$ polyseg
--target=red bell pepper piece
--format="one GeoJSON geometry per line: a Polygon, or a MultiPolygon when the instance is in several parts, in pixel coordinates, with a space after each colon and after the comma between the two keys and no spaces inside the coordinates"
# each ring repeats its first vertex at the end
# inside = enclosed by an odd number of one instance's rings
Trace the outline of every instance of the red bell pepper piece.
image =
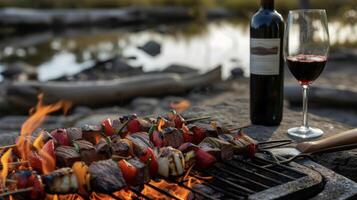
{"type": "Polygon", "coordinates": [[[141,130],[141,125],[136,115],[133,115],[129,117],[129,120],[127,124],[127,128],[129,132],[129,133],[133,133],[140,132],[141,130]]]}
{"type": "Polygon", "coordinates": [[[70,146],[70,140],[68,135],[66,129],[59,128],[61,129],[56,129],[51,132],[50,134],[56,141],[59,145],[70,146]]]}
{"type": "Polygon", "coordinates": [[[115,131],[113,127],[112,120],[110,118],[106,118],[108,119],[103,120],[101,124],[104,132],[106,136],[109,136],[107,137],[114,135],[115,133],[115,131]]]}
{"type": "Polygon", "coordinates": [[[119,167],[121,170],[123,174],[124,180],[125,178],[126,183],[133,185],[136,177],[137,171],[137,169],[129,163],[123,159],[118,162],[119,167]]]}
{"type": "Polygon", "coordinates": [[[205,138],[206,138],[205,130],[202,128],[197,126],[193,126],[192,125],[191,130],[193,133],[192,143],[197,144],[198,144],[205,138]]]}
{"type": "Polygon", "coordinates": [[[145,154],[139,158],[142,162],[147,164],[149,167],[149,173],[151,178],[153,178],[157,176],[158,172],[158,162],[156,157],[152,149],[151,148],[147,148],[145,154]]]}
{"type": "Polygon", "coordinates": [[[43,151],[47,153],[49,155],[55,160],[56,159],[55,150],[55,145],[53,140],[49,140],[49,142],[48,140],[42,148],[41,151],[43,151]]]}
{"type": "Polygon", "coordinates": [[[192,142],[193,138],[193,134],[185,124],[183,124],[181,129],[183,133],[183,139],[185,143],[188,142],[192,142]]]}
{"type": "Polygon", "coordinates": [[[162,133],[156,130],[152,133],[152,141],[155,147],[164,147],[165,145],[164,139],[162,133]]]}
{"type": "Polygon", "coordinates": [[[42,172],[42,161],[40,155],[35,151],[31,151],[28,156],[29,165],[35,170],[39,172],[42,172]]]}
{"type": "Polygon", "coordinates": [[[205,169],[210,167],[216,162],[216,158],[207,152],[203,150],[198,148],[195,152],[196,154],[196,165],[198,168],[202,168],[205,169]]]}

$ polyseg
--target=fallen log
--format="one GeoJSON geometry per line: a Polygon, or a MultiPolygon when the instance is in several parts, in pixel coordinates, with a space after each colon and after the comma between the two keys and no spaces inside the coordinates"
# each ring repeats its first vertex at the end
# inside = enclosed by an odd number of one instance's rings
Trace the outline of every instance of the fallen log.
{"type": "MultiPolygon", "coordinates": [[[[344,88],[334,88],[326,86],[310,86],[308,93],[308,99],[309,103],[312,103],[320,105],[325,105],[337,107],[347,107],[356,108],[357,104],[357,91],[352,89],[344,88]]],[[[286,85],[284,89],[285,95],[285,99],[289,101],[292,104],[302,104],[302,90],[300,86],[296,84],[297,85],[286,85]]]]}
{"type": "MultiPolygon", "coordinates": [[[[50,28],[59,29],[67,27],[87,26],[114,26],[119,25],[142,24],[168,22],[177,22],[178,20],[185,21],[194,19],[195,17],[192,13],[191,8],[179,6],[162,6],[146,7],[134,6],[130,7],[113,9],[36,9],[14,8],[6,8],[0,9],[0,25],[5,26],[24,28],[37,27],[43,29],[50,28]]],[[[225,9],[209,8],[206,13],[207,17],[211,19],[229,17],[233,16],[233,13],[225,9]]]]}
{"type": "Polygon", "coordinates": [[[111,80],[105,81],[90,81],[68,82],[15,82],[7,86],[6,93],[7,100],[9,102],[17,107],[32,107],[37,100],[36,98],[39,93],[44,93],[44,101],[47,103],[52,103],[62,99],[69,101],[76,105],[82,105],[94,107],[112,103],[116,103],[139,96],[161,96],[171,94],[181,94],[195,88],[203,87],[221,81],[221,68],[220,66],[204,74],[191,73],[191,74],[160,73],[156,74],[148,74],[111,80]]]}

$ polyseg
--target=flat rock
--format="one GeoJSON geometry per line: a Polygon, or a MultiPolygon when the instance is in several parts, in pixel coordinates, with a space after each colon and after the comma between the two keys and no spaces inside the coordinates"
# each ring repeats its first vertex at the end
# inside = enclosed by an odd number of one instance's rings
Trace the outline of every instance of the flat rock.
{"type": "Polygon", "coordinates": [[[149,55],[153,57],[154,57],[160,54],[161,52],[161,44],[155,41],[150,41],[148,42],[142,46],[138,47],[140,49],[149,55]]]}

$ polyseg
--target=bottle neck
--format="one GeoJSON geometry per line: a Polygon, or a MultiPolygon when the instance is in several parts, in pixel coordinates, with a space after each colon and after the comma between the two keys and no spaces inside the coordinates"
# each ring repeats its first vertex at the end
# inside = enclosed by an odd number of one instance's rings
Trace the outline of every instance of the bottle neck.
{"type": "Polygon", "coordinates": [[[274,0],[261,0],[261,7],[264,9],[269,9],[273,10],[275,9],[274,4],[274,0]]]}

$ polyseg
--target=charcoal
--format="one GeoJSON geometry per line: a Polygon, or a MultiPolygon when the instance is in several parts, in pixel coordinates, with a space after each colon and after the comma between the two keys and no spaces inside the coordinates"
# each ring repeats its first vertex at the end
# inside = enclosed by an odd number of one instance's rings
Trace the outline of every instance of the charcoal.
{"type": "Polygon", "coordinates": [[[73,142],[73,145],[76,147],[80,154],[83,162],[84,162],[87,164],[89,164],[95,161],[98,161],[99,159],[96,153],[96,150],[93,144],[85,140],[77,140],[73,142]]]}
{"type": "Polygon", "coordinates": [[[166,127],[168,128],[164,128],[162,131],[164,139],[165,146],[171,146],[175,148],[177,148],[184,143],[183,137],[183,133],[179,130],[175,128],[171,127],[166,127]]]}
{"type": "Polygon", "coordinates": [[[149,181],[149,171],[148,166],[143,163],[137,158],[132,158],[126,161],[136,168],[137,171],[136,176],[132,184],[133,184],[133,186],[143,185],[145,183],[149,181]]]}
{"type": "Polygon", "coordinates": [[[121,189],[122,188],[126,187],[126,183],[124,179],[121,171],[117,163],[110,159],[109,160],[105,160],[92,163],[89,167],[89,171],[91,175],[91,186],[93,190],[93,191],[102,193],[106,194],[110,194],[121,189]]]}
{"type": "Polygon", "coordinates": [[[77,161],[81,161],[81,155],[78,153],[74,147],[66,146],[59,146],[59,147],[55,149],[55,150],[57,165],[61,167],[72,167],[73,163],[77,161]]]}
{"type": "Polygon", "coordinates": [[[74,127],[72,128],[67,128],[66,130],[69,137],[71,141],[78,140],[78,139],[82,139],[82,130],[80,128],[76,128],[74,127]]]}

